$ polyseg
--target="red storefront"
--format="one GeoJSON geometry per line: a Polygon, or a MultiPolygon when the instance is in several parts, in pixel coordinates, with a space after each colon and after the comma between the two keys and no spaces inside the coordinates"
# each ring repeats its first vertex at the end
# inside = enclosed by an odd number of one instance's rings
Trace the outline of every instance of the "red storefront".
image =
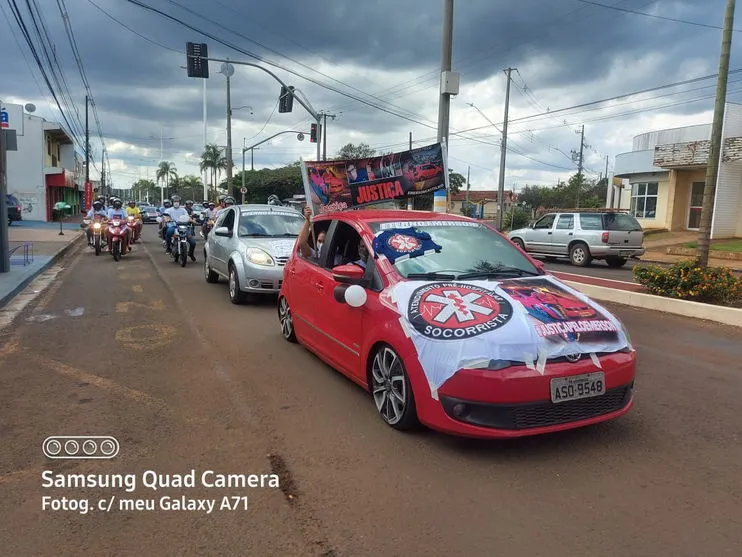
{"type": "Polygon", "coordinates": [[[54,218],[53,208],[56,203],[61,202],[65,202],[71,206],[71,215],[79,214],[81,210],[81,205],[80,192],[76,186],[73,173],[60,167],[58,172],[46,174],[46,205],[47,221],[52,221],[54,218]]]}

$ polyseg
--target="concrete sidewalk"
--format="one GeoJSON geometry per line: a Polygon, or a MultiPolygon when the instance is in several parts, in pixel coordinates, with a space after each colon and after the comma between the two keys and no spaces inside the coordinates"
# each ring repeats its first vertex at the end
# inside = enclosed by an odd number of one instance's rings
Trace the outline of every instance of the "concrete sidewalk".
{"type": "Polygon", "coordinates": [[[59,234],[59,223],[51,223],[26,221],[21,223],[15,223],[9,227],[10,269],[9,273],[0,273],[0,307],[4,307],[35,278],[67,253],[84,238],[84,234],[78,223],[72,222],[63,224],[63,235],[59,234]]]}

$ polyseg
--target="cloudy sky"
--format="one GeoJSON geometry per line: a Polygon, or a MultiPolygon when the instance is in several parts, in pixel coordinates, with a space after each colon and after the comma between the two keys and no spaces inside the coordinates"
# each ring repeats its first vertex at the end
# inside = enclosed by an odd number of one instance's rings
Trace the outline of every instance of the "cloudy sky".
{"type": "MultiPolygon", "coordinates": [[[[65,112],[75,128],[83,127],[85,89],[60,10],[65,10],[99,116],[115,187],[127,187],[139,178],[152,177],[160,157],[174,162],[180,174],[199,174],[198,162],[203,146],[203,81],[186,76],[185,41],[207,42],[210,56],[261,64],[304,93],[315,110],[337,115],[328,121],[327,154],[334,155],[343,144],[364,142],[381,151],[406,149],[411,131],[416,147],[436,142],[443,11],[443,0],[280,0],[34,0],[36,24],[56,53],[60,86],[46,69],[65,112]],[[149,6],[180,21],[175,21],[142,6],[149,6]],[[66,82],[70,99],[60,92],[66,82]]],[[[579,127],[585,125],[585,167],[592,177],[613,167],[614,155],[631,150],[632,137],[647,130],[711,122],[715,82],[713,78],[580,108],[570,107],[717,73],[725,0],[454,0],[453,70],[461,73],[461,90],[451,103],[449,167],[465,175],[470,167],[472,189],[497,189],[507,66],[513,68],[505,187],[518,189],[528,184],[555,184],[577,171],[569,153],[580,146],[579,127]]],[[[243,148],[284,130],[306,131],[307,138],[300,143],[294,134],[285,134],[253,151],[255,168],[276,167],[300,159],[316,159],[316,146],[307,139],[311,117],[296,102],[290,115],[276,111],[280,85],[259,69],[236,65],[232,83],[234,160],[240,170],[243,148]]],[[[25,0],[0,1],[7,32],[0,34],[3,69],[0,96],[5,102],[36,103],[38,115],[58,122],[61,116],[12,12],[15,4],[43,63],[44,51],[25,0]]],[[[210,62],[211,77],[206,82],[208,141],[226,146],[226,81],[217,62],[210,62]]],[[[729,101],[742,103],[741,75],[732,74],[729,85],[729,101]]],[[[102,144],[92,115],[92,145],[99,162],[102,144]]],[[[731,69],[739,67],[739,33],[735,33],[731,69]]]]}

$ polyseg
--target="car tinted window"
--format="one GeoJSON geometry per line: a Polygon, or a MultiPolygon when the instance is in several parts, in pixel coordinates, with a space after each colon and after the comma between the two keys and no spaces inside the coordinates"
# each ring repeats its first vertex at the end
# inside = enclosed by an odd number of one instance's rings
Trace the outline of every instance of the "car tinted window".
{"type": "Polygon", "coordinates": [[[7,194],[6,199],[6,203],[10,205],[16,205],[16,206],[20,204],[17,198],[11,194],[7,194]]]}
{"type": "Polygon", "coordinates": [[[240,236],[294,237],[298,236],[304,224],[305,220],[303,216],[299,214],[290,212],[266,211],[243,211],[240,218],[239,231],[240,236]]]}
{"type": "Polygon", "coordinates": [[[481,224],[463,221],[419,221],[400,223],[370,223],[376,236],[389,229],[403,229],[413,227],[418,231],[430,234],[432,241],[442,247],[440,253],[429,253],[416,257],[396,261],[394,266],[403,277],[415,273],[439,272],[448,271],[463,273],[489,270],[500,265],[518,268],[530,273],[539,272],[534,266],[508,239],[504,238],[491,229],[481,224]]]}
{"type": "Polygon", "coordinates": [[[620,213],[610,213],[603,215],[605,226],[604,230],[611,231],[641,231],[642,229],[637,220],[631,215],[620,213]]]}
{"type": "Polygon", "coordinates": [[[602,214],[580,214],[580,226],[582,230],[603,230],[602,214]]]}
{"type": "Polygon", "coordinates": [[[552,214],[545,216],[536,222],[534,229],[551,229],[553,225],[556,215],[552,214]]]}

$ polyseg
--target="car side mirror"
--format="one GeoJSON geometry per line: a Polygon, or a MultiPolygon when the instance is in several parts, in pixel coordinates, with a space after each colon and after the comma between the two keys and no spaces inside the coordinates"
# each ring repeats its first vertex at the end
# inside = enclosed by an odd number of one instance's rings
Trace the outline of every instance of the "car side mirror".
{"type": "Polygon", "coordinates": [[[226,237],[231,237],[231,231],[226,227],[219,227],[214,230],[214,234],[217,236],[226,237]]]}
{"type": "Polygon", "coordinates": [[[335,300],[339,303],[344,303],[350,306],[356,308],[362,307],[367,302],[367,294],[365,289],[361,286],[357,284],[349,285],[345,284],[341,284],[336,286],[333,292],[335,300]]]}
{"type": "Polygon", "coordinates": [[[352,264],[338,265],[332,269],[333,279],[337,282],[347,284],[358,284],[363,278],[365,274],[365,270],[359,266],[352,264]]]}

